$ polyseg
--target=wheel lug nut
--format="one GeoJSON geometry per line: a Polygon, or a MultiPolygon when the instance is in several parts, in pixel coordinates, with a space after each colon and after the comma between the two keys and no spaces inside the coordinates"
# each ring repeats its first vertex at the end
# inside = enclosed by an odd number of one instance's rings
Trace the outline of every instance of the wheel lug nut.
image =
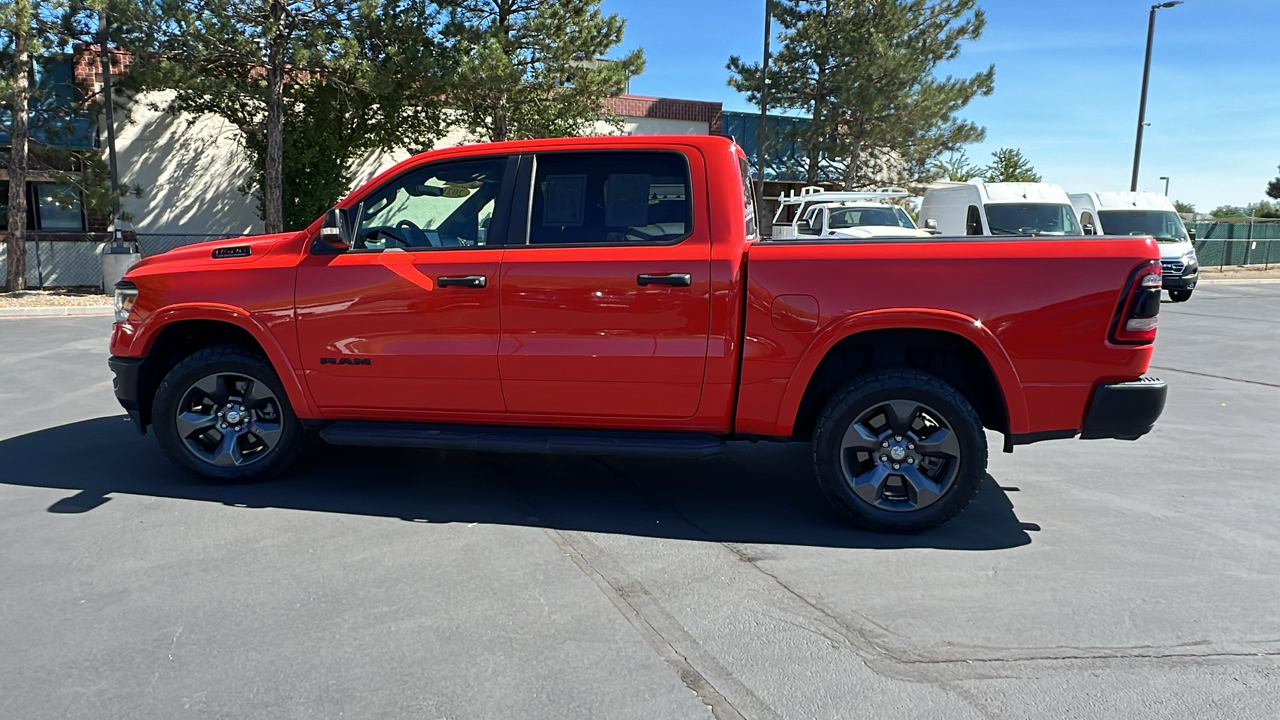
{"type": "Polygon", "coordinates": [[[909,450],[914,450],[914,444],[908,443],[908,446],[907,446],[909,450]]]}
{"type": "Polygon", "coordinates": [[[894,463],[892,467],[893,467],[894,470],[899,470],[900,468],[900,464],[896,463],[894,463]]]}
{"type": "Polygon", "coordinates": [[[907,458],[907,463],[910,464],[914,464],[916,459],[908,457],[910,458],[907,458]]]}
{"type": "Polygon", "coordinates": [[[880,462],[885,462],[888,460],[887,456],[883,455],[882,454],[879,458],[880,462]]]}
{"type": "Polygon", "coordinates": [[[882,441],[882,447],[883,447],[887,448],[889,445],[888,441],[884,441],[883,443],[882,441]]]}
{"type": "Polygon", "coordinates": [[[901,436],[895,436],[895,441],[900,442],[901,442],[902,438],[901,436]]]}

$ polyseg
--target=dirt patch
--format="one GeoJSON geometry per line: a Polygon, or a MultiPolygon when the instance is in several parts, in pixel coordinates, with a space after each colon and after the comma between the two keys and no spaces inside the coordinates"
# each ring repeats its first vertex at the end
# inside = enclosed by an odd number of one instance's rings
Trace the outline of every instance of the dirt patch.
{"type": "Polygon", "coordinates": [[[1228,266],[1220,270],[1216,267],[1207,268],[1202,266],[1200,272],[1202,279],[1218,278],[1231,279],[1267,279],[1280,278],[1280,265],[1274,264],[1268,267],[1262,265],[1252,266],[1228,266]]]}
{"type": "Polygon", "coordinates": [[[0,293],[0,308],[82,307],[88,307],[111,306],[114,302],[112,297],[99,293],[88,292],[32,290],[8,293],[0,293]]]}

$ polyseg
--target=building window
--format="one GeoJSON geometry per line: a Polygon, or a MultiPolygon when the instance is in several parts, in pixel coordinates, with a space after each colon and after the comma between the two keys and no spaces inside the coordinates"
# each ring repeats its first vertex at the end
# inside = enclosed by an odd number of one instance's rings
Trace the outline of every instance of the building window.
{"type": "MultiPolygon", "coordinates": [[[[53,232],[85,232],[86,226],[81,193],[78,188],[70,185],[40,182],[27,184],[27,230],[53,232]]],[[[7,227],[9,182],[0,180],[0,233],[7,227]]]]}

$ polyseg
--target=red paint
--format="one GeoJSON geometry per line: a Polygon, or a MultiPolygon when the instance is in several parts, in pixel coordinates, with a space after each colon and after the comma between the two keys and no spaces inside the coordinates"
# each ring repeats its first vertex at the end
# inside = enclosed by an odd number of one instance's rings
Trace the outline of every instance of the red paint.
{"type": "Polygon", "coordinates": [[[438,160],[482,155],[641,148],[681,152],[689,159],[694,230],[684,241],[670,245],[519,247],[321,255],[310,252],[321,221],[299,233],[191,246],[145,261],[127,275],[141,290],[129,322],[115,326],[111,350],[115,356],[145,357],[161,329],[182,319],[225,322],[245,330],[258,342],[278,371],[299,416],[326,419],[369,419],[789,435],[810,378],[829,349],[854,334],[881,329],[918,328],[952,333],[969,341],[985,356],[1000,387],[1014,434],[1079,428],[1089,395],[1099,383],[1134,380],[1148,368],[1152,344],[1115,345],[1107,337],[1130,275],[1159,254],[1151,239],[949,240],[897,242],[755,242],[746,236],[738,148],[722,137],[567,138],[456,148],[415,156],[376,178],[339,204],[350,209],[394,175],[438,160]],[[690,274],[691,286],[637,285],[638,274],[690,274]],[[485,276],[485,288],[439,287],[440,276],[485,276]],[[254,248],[249,258],[212,260],[213,248],[248,244],[254,248]],[[368,366],[320,364],[320,357],[370,357],[368,366]]]}

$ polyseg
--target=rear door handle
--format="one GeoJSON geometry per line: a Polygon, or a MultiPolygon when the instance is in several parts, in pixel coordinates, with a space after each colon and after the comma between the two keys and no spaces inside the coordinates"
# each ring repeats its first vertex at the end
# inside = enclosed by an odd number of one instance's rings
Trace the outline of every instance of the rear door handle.
{"type": "Polygon", "coordinates": [[[458,286],[472,288],[484,288],[488,285],[486,276],[480,275],[473,275],[471,276],[442,276],[437,278],[437,285],[441,287],[458,286]]]}
{"type": "Polygon", "coordinates": [[[637,284],[641,286],[646,286],[656,284],[666,285],[678,287],[687,287],[691,286],[691,274],[642,274],[637,276],[637,284]]]}

